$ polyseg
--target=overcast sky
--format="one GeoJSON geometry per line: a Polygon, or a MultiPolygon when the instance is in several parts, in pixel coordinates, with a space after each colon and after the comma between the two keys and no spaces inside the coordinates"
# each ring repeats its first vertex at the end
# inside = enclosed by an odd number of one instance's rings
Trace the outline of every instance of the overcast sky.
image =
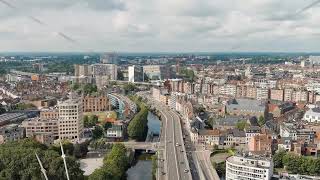
{"type": "Polygon", "coordinates": [[[5,0],[17,8],[11,8],[0,2],[0,51],[107,51],[130,52],[195,52],[244,51],[320,51],[320,3],[299,13],[303,8],[318,0],[5,0]],[[64,34],[76,42],[63,38],[64,34]],[[32,17],[42,22],[37,22],[32,17]],[[64,33],[59,35],[58,32],[64,33]]]}

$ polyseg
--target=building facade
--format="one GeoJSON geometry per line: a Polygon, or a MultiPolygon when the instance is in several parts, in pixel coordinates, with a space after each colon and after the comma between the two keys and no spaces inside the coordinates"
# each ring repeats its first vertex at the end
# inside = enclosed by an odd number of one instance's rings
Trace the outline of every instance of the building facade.
{"type": "Polygon", "coordinates": [[[58,122],[59,128],[59,139],[80,140],[80,139],[83,135],[83,105],[81,100],[79,99],[69,99],[67,100],[62,102],[58,102],[59,116],[58,122]]]}
{"type": "Polygon", "coordinates": [[[241,156],[235,155],[237,156],[232,156],[226,159],[226,180],[269,180],[272,178],[273,174],[273,165],[274,167],[272,160],[267,158],[258,158],[247,156],[241,156]]]}

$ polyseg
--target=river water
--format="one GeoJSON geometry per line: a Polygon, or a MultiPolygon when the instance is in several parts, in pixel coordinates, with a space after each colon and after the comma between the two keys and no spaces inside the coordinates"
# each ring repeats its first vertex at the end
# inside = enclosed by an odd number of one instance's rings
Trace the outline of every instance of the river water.
{"type": "MultiPolygon", "coordinates": [[[[137,157],[137,163],[129,169],[128,168],[127,175],[127,180],[152,180],[152,164],[151,155],[149,154],[141,154],[137,157]]],[[[160,134],[160,131],[161,123],[158,117],[152,113],[150,111],[148,114],[148,134],[152,133],[155,134],[160,134]]]]}

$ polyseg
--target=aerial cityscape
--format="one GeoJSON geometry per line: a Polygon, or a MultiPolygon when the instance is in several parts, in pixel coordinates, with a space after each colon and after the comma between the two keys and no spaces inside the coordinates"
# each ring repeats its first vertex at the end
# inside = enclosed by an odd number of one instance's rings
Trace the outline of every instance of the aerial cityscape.
{"type": "Polygon", "coordinates": [[[319,36],[320,0],[246,0],[164,0],[160,1],[136,0],[113,0],[69,1],[28,0],[14,1],[0,0],[0,180],[57,180],[269,180],[273,179],[288,180],[320,180],[320,63],[319,36]]]}

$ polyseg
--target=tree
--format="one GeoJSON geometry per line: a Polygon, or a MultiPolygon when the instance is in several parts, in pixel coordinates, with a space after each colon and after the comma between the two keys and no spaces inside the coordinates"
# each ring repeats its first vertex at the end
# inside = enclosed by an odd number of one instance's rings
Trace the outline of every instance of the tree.
{"type": "Polygon", "coordinates": [[[91,94],[95,92],[97,92],[97,86],[92,84],[86,84],[83,86],[83,90],[84,94],[91,94]]]}
{"type": "Polygon", "coordinates": [[[14,111],[15,110],[20,110],[35,109],[36,108],[33,104],[19,103],[13,106],[14,111]]]}
{"type": "Polygon", "coordinates": [[[110,122],[106,122],[106,124],[105,122],[103,126],[105,131],[107,131],[111,126],[112,128],[112,123],[110,122]]]}
{"type": "Polygon", "coordinates": [[[236,125],[236,128],[240,130],[244,130],[245,128],[249,126],[249,125],[246,120],[240,120],[242,121],[238,121],[236,125]]]}
{"type": "Polygon", "coordinates": [[[80,84],[79,83],[76,83],[72,84],[72,88],[71,86],[72,90],[74,90],[75,91],[79,89],[80,88],[80,84]]]}
{"type": "Polygon", "coordinates": [[[123,87],[123,89],[124,89],[126,94],[128,94],[130,92],[135,91],[136,87],[135,84],[131,83],[127,83],[129,84],[125,84],[123,87]]]}
{"type": "Polygon", "coordinates": [[[94,126],[98,123],[98,116],[94,115],[88,116],[86,114],[83,118],[84,123],[84,127],[88,128],[92,128],[94,126]]]}
{"type": "MultiPolygon", "coordinates": [[[[46,146],[37,142],[32,139],[25,139],[20,141],[10,142],[0,145],[0,179],[32,179],[39,180],[44,178],[42,174],[37,160],[35,154],[37,152],[47,173],[49,179],[66,179],[63,161],[60,154],[56,151],[50,149],[46,146]]],[[[67,155],[66,161],[69,171],[70,179],[77,179],[81,180],[84,179],[83,172],[80,168],[80,164],[76,161],[74,157],[67,155]]]]}
{"type": "Polygon", "coordinates": [[[265,123],[265,118],[262,116],[260,116],[258,120],[258,122],[259,126],[263,126],[265,123]]]}
{"type": "Polygon", "coordinates": [[[83,118],[84,127],[88,128],[89,126],[89,119],[88,115],[84,115],[83,118]]]}
{"type": "Polygon", "coordinates": [[[6,110],[0,103],[0,115],[6,112],[6,110]]]}
{"type": "Polygon", "coordinates": [[[148,128],[147,124],[148,122],[147,118],[148,114],[148,108],[142,102],[138,101],[137,102],[138,106],[139,104],[140,110],[134,117],[130,122],[128,126],[128,134],[130,138],[135,139],[139,141],[143,141],[145,138],[147,134],[148,128]]]}
{"type": "Polygon", "coordinates": [[[94,139],[98,139],[102,137],[103,135],[103,130],[101,126],[95,126],[95,127],[92,132],[92,138],[94,139]]]}
{"type": "Polygon", "coordinates": [[[124,145],[119,143],[113,145],[111,152],[107,154],[104,158],[103,163],[103,167],[99,169],[97,169],[89,176],[89,180],[97,180],[95,179],[102,180],[106,179],[115,180],[123,179],[129,166],[129,161],[127,155],[127,151],[124,145]]]}
{"type": "Polygon", "coordinates": [[[85,142],[78,144],[80,143],[75,144],[74,147],[74,155],[76,158],[80,158],[85,157],[88,151],[88,149],[89,141],[85,141],[85,142]]]}
{"type": "Polygon", "coordinates": [[[274,165],[275,168],[281,168],[283,167],[283,163],[282,161],[283,157],[286,153],[285,151],[281,150],[280,151],[276,153],[273,157],[274,165]]]}
{"type": "Polygon", "coordinates": [[[226,169],[226,165],[225,161],[220,163],[216,163],[214,164],[214,168],[215,168],[217,172],[220,177],[224,177],[225,175],[226,169]]]}

